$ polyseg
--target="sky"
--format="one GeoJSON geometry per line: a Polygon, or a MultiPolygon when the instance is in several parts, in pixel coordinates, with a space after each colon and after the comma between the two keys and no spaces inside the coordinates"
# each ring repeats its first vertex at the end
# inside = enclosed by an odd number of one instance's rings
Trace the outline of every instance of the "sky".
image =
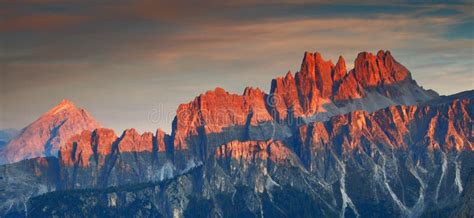
{"type": "Polygon", "coordinates": [[[81,0],[0,0],[0,129],[11,128],[21,129],[64,99],[69,99],[92,114],[103,126],[114,129],[117,133],[132,127],[141,132],[162,129],[169,133],[178,104],[189,102],[201,93],[219,87],[240,95],[246,86],[258,87],[269,92],[271,79],[285,75],[287,71],[298,72],[305,51],[320,52],[324,58],[336,62],[339,55],[343,55],[350,69],[357,54],[362,51],[390,50],[393,56],[410,70],[414,79],[424,87],[445,95],[474,88],[474,9],[472,1],[388,1],[381,3],[377,1],[314,1],[298,0],[254,1],[219,1],[203,0],[197,1],[105,0],[99,1],[81,0]]]}

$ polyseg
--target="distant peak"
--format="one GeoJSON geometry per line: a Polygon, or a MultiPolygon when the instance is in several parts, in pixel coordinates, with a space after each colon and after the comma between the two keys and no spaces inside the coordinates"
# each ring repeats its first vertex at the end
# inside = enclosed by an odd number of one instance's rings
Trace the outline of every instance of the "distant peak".
{"type": "Polygon", "coordinates": [[[323,57],[320,52],[316,52],[312,53],[307,51],[304,54],[304,61],[319,62],[325,62],[324,58],[323,57]]]}
{"type": "Polygon", "coordinates": [[[63,99],[60,103],[50,110],[49,114],[55,114],[61,111],[72,108],[76,108],[75,104],[71,101],[67,99],[63,99]]]}
{"type": "Polygon", "coordinates": [[[346,70],[347,72],[345,61],[343,57],[341,56],[339,56],[337,63],[335,66],[334,72],[333,75],[333,80],[336,81],[341,80],[346,74],[346,70]]]}
{"type": "Polygon", "coordinates": [[[338,66],[340,64],[344,64],[345,66],[345,60],[343,56],[341,55],[340,55],[337,62],[338,66]]]}
{"type": "Polygon", "coordinates": [[[344,56],[339,56],[338,60],[335,67],[336,67],[338,71],[344,71],[343,74],[344,75],[346,70],[346,66],[345,61],[343,57],[344,56]]]}
{"type": "Polygon", "coordinates": [[[364,51],[359,53],[358,54],[356,60],[360,60],[367,59],[375,56],[370,52],[364,51]]]}
{"type": "Polygon", "coordinates": [[[122,138],[126,136],[139,135],[140,135],[135,128],[131,128],[124,130],[121,137],[122,138]]]}
{"type": "Polygon", "coordinates": [[[371,59],[378,58],[382,59],[386,57],[390,57],[393,58],[389,50],[383,51],[385,50],[379,50],[375,56],[373,53],[365,51],[359,53],[357,57],[357,59],[371,59]]]}
{"type": "Polygon", "coordinates": [[[391,56],[391,54],[389,50],[385,51],[381,50],[379,50],[377,54],[378,58],[379,57],[391,56]]]}
{"type": "Polygon", "coordinates": [[[315,60],[319,60],[324,61],[324,59],[321,54],[320,52],[315,52],[314,55],[315,60]]]}
{"type": "Polygon", "coordinates": [[[74,104],[71,100],[67,99],[63,99],[59,104],[60,105],[74,105],[74,104]]]}
{"type": "Polygon", "coordinates": [[[204,93],[200,94],[198,98],[206,97],[208,96],[219,95],[223,95],[227,94],[227,91],[220,87],[217,87],[213,90],[209,90],[204,93]]]}
{"type": "Polygon", "coordinates": [[[216,92],[225,92],[225,89],[221,87],[217,87],[213,90],[216,92]]]}

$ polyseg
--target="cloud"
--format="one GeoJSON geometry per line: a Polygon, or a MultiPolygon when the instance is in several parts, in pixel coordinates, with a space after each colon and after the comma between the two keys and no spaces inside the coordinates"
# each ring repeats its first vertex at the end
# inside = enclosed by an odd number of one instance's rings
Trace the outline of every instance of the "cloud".
{"type": "Polygon", "coordinates": [[[255,59],[267,55],[275,55],[295,50],[301,51],[308,50],[320,50],[331,53],[330,56],[338,56],[333,51],[338,51],[342,54],[349,52],[351,56],[355,56],[354,52],[362,50],[369,50],[388,49],[408,46],[415,42],[420,42],[427,38],[439,38],[438,31],[457,21],[449,18],[427,18],[423,19],[397,16],[386,16],[375,19],[357,18],[348,19],[344,18],[314,18],[292,19],[272,19],[255,22],[249,22],[229,24],[221,24],[209,26],[204,25],[195,27],[185,32],[158,41],[154,40],[141,40],[146,44],[158,44],[162,42],[171,45],[154,50],[152,45],[148,51],[151,59],[162,60],[171,59],[177,61],[188,57],[208,59],[215,61],[232,61],[246,59],[255,59]]]}
{"type": "Polygon", "coordinates": [[[253,0],[235,1],[202,0],[180,1],[158,0],[120,0],[116,1],[72,0],[59,1],[55,0],[34,0],[18,1],[0,0],[0,14],[5,15],[4,26],[5,31],[32,30],[39,30],[41,25],[46,25],[52,31],[55,27],[62,28],[68,24],[72,28],[80,23],[82,17],[93,21],[102,22],[106,21],[119,22],[125,20],[137,20],[155,22],[166,22],[183,25],[201,23],[237,22],[245,20],[253,21],[257,19],[295,17],[316,17],[320,16],[329,17],[367,17],[380,14],[403,14],[415,12],[423,16],[432,13],[437,13],[448,10],[463,16],[472,16],[472,10],[467,9],[473,5],[468,2],[456,1],[445,3],[433,2],[429,3],[398,1],[381,2],[368,0],[355,3],[343,0],[332,1],[320,0],[285,0],[257,1],[253,0]]]}
{"type": "Polygon", "coordinates": [[[9,119],[2,118],[2,122],[9,126],[22,126],[38,115],[35,110],[46,109],[63,98],[71,98],[91,110],[105,125],[116,128],[136,127],[141,130],[154,130],[157,125],[169,131],[169,122],[151,123],[147,120],[147,110],[157,103],[164,104],[165,114],[173,114],[178,104],[188,101],[201,92],[221,86],[233,92],[241,93],[246,85],[268,89],[272,78],[283,75],[288,70],[297,71],[304,51],[320,51],[326,59],[334,59],[343,54],[350,68],[358,52],[363,51],[391,50],[396,59],[408,67],[420,84],[446,94],[473,88],[472,70],[474,66],[472,37],[459,37],[452,27],[472,21],[472,10],[467,10],[469,3],[444,4],[410,4],[403,2],[348,4],[341,2],[290,2],[284,1],[262,2],[256,1],[234,2],[200,1],[198,5],[184,2],[175,2],[170,5],[163,1],[120,1],[95,2],[83,1],[25,4],[10,4],[7,10],[1,6],[0,13],[7,13],[8,20],[0,25],[0,29],[6,31],[1,34],[0,61],[2,72],[3,89],[1,102],[9,119]],[[35,103],[35,108],[28,107],[30,102],[35,103]]]}
{"type": "Polygon", "coordinates": [[[69,15],[47,14],[36,14],[36,15],[17,17],[18,18],[8,19],[7,21],[0,23],[0,32],[28,31],[50,31],[52,30],[75,25],[86,21],[90,19],[90,17],[86,16],[69,15]]]}
{"type": "MultiPolygon", "coordinates": [[[[91,63],[106,65],[112,63],[132,64],[141,62],[159,71],[186,72],[192,69],[203,71],[218,71],[223,68],[232,69],[238,63],[240,69],[254,70],[259,69],[273,69],[278,65],[278,72],[283,72],[289,69],[297,70],[299,59],[304,50],[319,51],[326,57],[334,59],[340,55],[344,55],[350,67],[357,52],[365,50],[376,51],[380,49],[400,51],[393,54],[397,57],[418,56],[436,54],[444,55],[452,53],[460,59],[473,55],[469,45],[473,40],[453,40],[443,37],[451,25],[461,22],[459,17],[447,16],[435,16],[419,17],[418,13],[398,15],[379,15],[375,17],[332,17],[326,18],[316,17],[276,18],[270,17],[253,21],[243,20],[221,21],[206,23],[197,23],[176,27],[163,24],[139,24],[129,26],[125,29],[121,26],[102,26],[105,31],[89,30],[81,31],[74,34],[67,33],[67,37],[58,34],[24,48],[27,52],[18,54],[12,53],[2,58],[12,67],[30,62],[44,62],[63,64],[68,62],[91,63]]],[[[10,46],[7,50],[19,50],[10,46]]],[[[416,67],[420,63],[412,63],[416,67]]],[[[455,64],[458,60],[451,59],[455,64]]]]}

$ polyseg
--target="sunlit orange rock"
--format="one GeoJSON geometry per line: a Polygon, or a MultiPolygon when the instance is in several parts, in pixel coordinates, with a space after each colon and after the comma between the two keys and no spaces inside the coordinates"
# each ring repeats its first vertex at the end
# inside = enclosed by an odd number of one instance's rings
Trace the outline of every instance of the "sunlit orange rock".
{"type": "Polygon", "coordinates": [[[266,107],[265,100],[266,96],[260,89],[246,88],[243,95],[231,94],[220,88],[216,88],[215,90],[206,92],[187,104],[181,104],[178,108],[176,117],[173,124],[174,144],[176,150],[187,149],[186,137],[198,136],[199,130],[204,134],[220,133],[225,127],[236,126],[246,126],[248,121],[250,125],[255,125],[261,122],[268,121],[273,119],[266,107]]]}
{"type": "Polygon", "coordinates": [[[85,167],[89,166],[92,156],[99,166],[103,165],[107,156],[111,155],[114,151],[120,153],[149,152],[147,153],[158,152],[166,152],[166,142],[169,136],[164,132],[158,128],[155,137],[152,133],[146,132],[140,135],[134,128],[125,130],[119,138],[112,129],[100,128],[93,131],[84,131],[80,134],[71,137],[64,147],[60,151],[60,161],[66,166],[71,166],[75,165],[85,167]]]}
{"type": "Polygon", "coordinates": [[[256,160],[265,160],[269,159],[274,162],[278,162],[280,161],[287,160],[291,153],[291,152],[282,142],[269,140],[270,141],[232,141],[221,146],[217,148],[215,154],[217,159],[231,159],[251,161],[256,160]]]}
{"type": "Polygon", "coordinates": [[[341,81],[333,98],[336,101],[346,101],[354,99],[360,99],[364,97],[365,97],[365,92],[363,87],[356,79],[354,75],[353,70],[351,70],[348,75],[344,77],[341,81]]]}
{"type": "Polygon", "coordinates": [[[121,137],[119,138],[118,143],[118,149],[120,153],[127,152],[152,152],[153,150],[153,134],[149,132],[146,132],[140,135],[133,127],[132,129],[128,129],[124,131],[121,137]]]}
{"type": "Polygon", "coordinates": [[[10,163],[29,158],[45,156],[56,156],[59,149],[63,147],[69,138],[74,135],[80,133],[85,130],[93,130],[102,126],[84,109],[77,108],[70,100],[63,100],[62,102],[44,114],[35,121],[23,129],[20,134],[11,141],[1,152],[1,156],[6,163],[10,163]]]}
{"type": "Polygon", "coordinates": [[[296,120],[303,118],[313,119],[320,113],[327,113],[316,119],[326,119],[336,114],[349,112],[355,110],[365,110],[372,111],[396,104],[417,104],[438,96],[435,92],[426,91],[417,85],[411,78],[410,72],[393,58],[389,52],[379,51],[376,56],[368,52],[360,52],[355,61],[355,68],[347,72],[345,60],[341,55],[336,64],[325,60],[320,53],[305,52],[300,69],[294,76],[289,71],[285,76],[272,80],[271,89],[268,95],[258,89],[246,88],[243,95],[230,94],[221,88],[206,92],[189,103],[180,105],[177,111],[177,115],[173,123],[173,144],[176,150],[187,149],[189,144],[208,144],[209,135],[215,136],[225,131],[230,134],[221,137],[222,141],[239,138],[243,134],[237,127],[256,126],[261,123],[266,122],[296,120]],[[357,101],[366,98],[368,101],[357,101]],[[348,105],[349,107],[337,110],[348,105]],[[404,96],[408,92],[409,97],[404,96]]]}
{"type": "Polygon", "coordinates": [[[91,157],[96,156],[95,160],[98,161],[98,165],[104,165],[105,157],[112,152],[112,147],[113,143],[117,140],[117,137],[112,129],[100,128],[92,132],[87,130],[77,135],[71,137],[66,144],[60,151],[59,154],[61,163],[66,166],[71,166],[75,165],[85,167],[90,165],[91,157]]]}
{"type": "Polygon", "coordinates": [[[166,144],[168,140],[169,135],[168,135],[163,131],[161,129],[157,129],[155,136],[155,138],[157,146],[157,151],[160,152],[165,152],[166,150],[166,144]]]}
{"type": "Polygon", "coordinates": [[[337,82],[344,78],[347,72],[346,65],[344,58],[341,56],[340,55],[336,64],[333,69],[333,73],[332,78],[334,82],[337,82]]]}
{"type": "Polygon", "coordinates": [[[93,153],[91,143],[91,131],[87,130],[79,134],[71,137],[64,147],[60,149],[59,156],[63,165],[68,166],[78,165],[83,166],[89,166],[89,159],[93,153]]]}
{"type": "Polygon", "coordinates": [[[355,78],[365,87],[371,87],[380,85],[384,84],[385,85],[404,80],[411,79],[411,74],[405,67],[394,60],[389,51],[385,52],[381,50],[375,56],[371,53],[367,52],[363,52],[359,53],[355,61],[354,66],[354,70],[355,78]]]}
{"type": "Polygon", "coordinates": [[[300,71],[295,74],[295,77],[301,105],[304,114],[313,114],[317,112],[317,108],[319,104],[320,96],[320,91],[316,84],[316,62],[314,54],[307,52],[305,52],[302,65],[300,71]]]}
{"type": "Polygon", "coordinates": [[[104,128],[100,128],[93,131],[91,137],[91,142],[93,151],[99,155],[107,155],[111,153],[112,149],[112,145],[117,138],[117,136],[113,130],[111,129],[104,128]]]}
{"type": "Polygon", "coordinates": [[[270,107],[274,110],[273,113],[281,120],[287,119],[288,115],[288,111],[292,111],[292,116],[299,116],[303,115],[303,114],[298,94],[298,90],[296,86],[296,82],[291,72],[288,72],[285,77],[280,77],[272,80],[270,93],[271,93],[267,101],[270,107]]]}
{"type": "Polygon", "coordinates": [[[440,149],[446,151],[456,150],[459,151],[464,150],[473,151],[474,138],[472,132],[472,115],[469,111],[472,106],[472,99],[457,99],[450,102],[435,105],[411,106],[402,105],[398,106],[393,106],[371,113],[363,111],[355,111],[348,114],[335,116],[326,122],[317,122],[301,126],[298,133],[300,142],[310,148],[300,148],[303,150],[313,150],[327,146],[336,147],[341,147],[343,151],[349,153],[355,150],[359,150],[368,149],[367,146],[385,146],[389,148],[401,148],[406,149],[410,146],[417,146],[421,149],[434,150],[440,149]]]}

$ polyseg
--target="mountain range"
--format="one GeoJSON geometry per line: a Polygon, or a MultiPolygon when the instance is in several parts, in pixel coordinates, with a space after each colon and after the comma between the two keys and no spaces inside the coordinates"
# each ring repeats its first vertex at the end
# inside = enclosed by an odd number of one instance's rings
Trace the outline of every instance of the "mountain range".
{"type": "Polygon", "coordinates": [[[472,118],[474,91],[468,91],[449,96],[439,96],[434,90],[426,90],[414,81],[409,70],[395,60],[389,51],[380,51],[376,54],[361,51],[355,59],[353,69],[347,70],[344,58],[340,56],[336,64],[324,59],[321,54],[305,52],[299,72],[272,79],[270,93],[248,86],[241,95],[230,93],[221,88],[203,93],[190,102],[178,106],[170,135],[159,129],[154,132],[138,133],[133,127],[118,135],[111,129],[104,128],[86,111],[65,100],[25,128],[0,150],[2,163],[9,163],[0,166],[0,214],[7,216],[54,216],[85,217],[94,216],[201,217],[365,217],[474,216],[474,206],[467,193],[472,193],[474,137],[472,118]]]}

